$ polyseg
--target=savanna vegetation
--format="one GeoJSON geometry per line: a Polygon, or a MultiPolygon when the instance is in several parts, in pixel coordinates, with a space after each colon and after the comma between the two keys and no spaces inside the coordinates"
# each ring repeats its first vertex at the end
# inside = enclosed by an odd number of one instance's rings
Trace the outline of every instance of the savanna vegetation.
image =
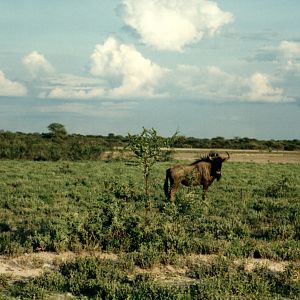
{"type": "MultiPolygon", "coordinates": [[[[63,124],[53,123],[48,126],[48,132],[44,133],[31,133],[13,132],[0,130],[0,159],[24,159],[40,161],[46,161],[69,160],[73,161],[84,160],[99,160],[104,152],[112,149],[116,147],[124,147],[128,144],[129,136],[122,136],[111,133],[106,136],[97,136],[73,134],[68,134],[63,124]]],[[[242,138],[238,137],[231,139],[226,139],[222,137],[216,137],[211,139],[188,137],[177,135],[177,139],[172,146],[179,148],[232,149],[241,149],[264,150],[272,151],[275,150],[285,150],[289,151],[296,150],[300,150],[300,140],[259,140],[251,138],[242,138]]],[[[167,142],[169,138],[161,138],[167,142]]]]}
{"type": "Polygon", "coordinates": [[[149,181],[149,195],[145,196],[143,170],[137,160],[109,160],[98,161],[56,161],[2,160],[0,166],[0,251],[2,255],[15,256],[27,253],[47,251],[60,253],[69,250],[77,253],[98,251],[117,254],[118,260],[104,260],[92,255],[61,263],[56,269],[34,278],[25,280],[16,280],[4,275],[0,276],[0,299],[41,299],[66,293],[70,293],[80,299],[299,299],[300,291],[300,175],[300,164],[265,164],[226,162],[223,166],[222,179],[211,186],[206,201],[201,200],[200,188],[182,188],[176,195],[175,204],[166,203],[163,193],[164,172],[173,162],[160,161],[152,166],[149,181]],[[170,282],[155,279],[150,273],[140,271],[163,265],[170,265],[184,268],[185,281],[176,278],[170,282]],[[248,258],[268,259],[286,263],[284,270],[277,272],[260,265],[249,272],[244,262],[248,258]],[[203,255],[216,257],[207,262],[199,263],[187,257],[203,255]],[[236,260],[242,261],[237,265],[236,260]]]}

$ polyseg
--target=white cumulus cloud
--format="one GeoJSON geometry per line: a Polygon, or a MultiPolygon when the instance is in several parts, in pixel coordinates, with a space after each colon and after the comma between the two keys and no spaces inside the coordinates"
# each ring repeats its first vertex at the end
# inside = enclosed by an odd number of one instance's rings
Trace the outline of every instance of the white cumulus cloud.
{"type": "Polygon", "coordinates": [[[299,42],[295,42],[287,41],[285,40],[280,43],[278,48],[279,50],[285,57],[290,58],[300,57],[300,44],[299,42]]]}
{"type": "Polygon", "coordinates": [[[285,71],[290,72],[288,73],[293,73],[294,76],[299,77],[300,75],[300,44],[299,42],[295,42],[287,41],[285,40],[280,43],[278,47],[278,50],[281,56],[281,61],[283,62],[285,71]]]}
{"type": "Polygon", "coordinates": [[[93,75],[101,77],[108,80],[111,86],[109,88],[107,94],[114,97],[125,96],[141,96],[150,97],[155,96],[155,92],[154,88],[161,77],[165,74],[166,70],[144,57],[141,53],[136,50],[134,46],[121,43],[113,37],[110,37],[102,44],[97,45],[91,57],[91,67],[90,71],[93,75]]]}
{"type": "Polygon", "coordinates": [[[44,56],[36,51],[33,51],[24,57],[22,60],[23,65],[28,69],[32,76],[36,76],[40,74],[48,74],[54,72],[54,67],[48,62],[44,56]]]}
{"type": "Polygon", "coordinates": [[[228,101],[251,102],[292,102],[295,100],[287,96],[282,88],[277,87],[273,87],[271,79],[268,75],[260,73],[255,73],[249,77],[245,77],[227,73],[217,67],[213,66],[202,68],[194,66],[184,65],[180,65],[175,72],[175,77],[173,81],[178,83],[178,86],[184,89],[182,93],[190,97],[210,100],[220,102],[228,101]]]}
{"type": "Polygon", "coordinates": [[[43,77],[40,83],[40,91],[39,98],[71,99],[82,100],[93,99],[98,98],[104,95],[105,91],[102,87],[102,82],[97,78],[86,77],[78,76],[71,74],[63,74],[65,73],[58,74],[54,73],[54,74],[47,76],[43,77]]]}
{"type": "Polygon", "coordinates": [[[3,71],[0,70],[0,96],[14,96],[18,97],[20,96],[24,96],[27,94],[27,90],[25,86],[18,82],[7,79],[3,71]]]}
{"type": "Polygon", "coordinates": [[[288,102],[292,100],[284,96],[284,91],[282,88],[274,87],[271,84],[269,77],[265,74],[259,73],[254,73],[248,80],[250,91],[246,98],[247,99],[252,102],[288,102]]]}
{"type": "Polygon", "coordinates": [[[233,21],[233,15],[229,12],[222,11],[215,1],[201,0],[123,0],[123,18],[125,23],[137,32],[145,43],[161,50],[182,51],[183,47],[189,44],[194,43],[200,40],[205,36],[213,36],[220,31],[223,26],[233,21]]]}

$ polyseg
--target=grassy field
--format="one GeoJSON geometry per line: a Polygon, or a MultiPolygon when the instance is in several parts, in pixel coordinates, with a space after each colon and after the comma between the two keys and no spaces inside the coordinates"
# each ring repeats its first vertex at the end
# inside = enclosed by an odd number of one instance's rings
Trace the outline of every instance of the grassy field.
{"type": "MultiPolygon", "coordinates": [[[[201,192],[199,188],[183,188],[177,193],[175,205],[165,202],[162,188],[166,169],[175,162],[164,162],[156,164],[151,177],[151,199],[144,197],[142,171],[133,161],[114,160],[97,162],[55,162],[1,161],[0,166],[0,262],[42,253],[73,254],[63,261],[58,259],[44,272],[40,272],[30,279],[26,276],[18,277],[0,270],[0,298],[9,299],[56,299],[74,296],[81,299],[221,299],[300,299],[300,163],[271,163],[239,162],[234,160],[223,165],[223,178],[209,188],[208,199],[201,201],[201,192]],[[249,260],[267,262],[249,267],[249,260]],[[271,267],[278,263],[280,268],[271,267]]],[[[38,259],[23,264],[30,269],[41,268],[45,260],[38,259]]]]}

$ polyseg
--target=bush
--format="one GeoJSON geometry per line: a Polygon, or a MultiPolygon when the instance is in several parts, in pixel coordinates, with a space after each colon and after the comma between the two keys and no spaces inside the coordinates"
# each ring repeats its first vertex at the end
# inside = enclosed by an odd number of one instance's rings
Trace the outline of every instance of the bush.
{"type": "Polygon", "coordinates": [[[266,188],[265,196],[267,197],[271,197],[275,198],[284,197],[288,195],[290,195],[295,191],[294,184],[293,184],[291,179],[286,176],[282,176],[278,181],[271,185],[266,188]]]}
{"type": "Polygon", "coordinates": [[[137,273],[134,265],[126,256],[118,261],[108,260],[102,260],[95,257],[78,258],[73,261],[61,264],[58,271],[53,273],[47,273],[39,277],[10,286],[5,277],[2,284],[13,296],[23,299],[41,299],[50,292],[63,293],[70,293],[81,298],[96,299],[193,299],[279,299],[298,299],[300,291],[299,280],[299,266],[289,266],[282,272],[273,272],[265,267],[259,267],[251,271],[247,271],[246,265],[236,264],[223,257],[217,257],[209,262],[194,264],[186,274],[188,280],[183,284],[179,278],[171,284],[167,284],[153,278],[149,273],[137,273]]]}

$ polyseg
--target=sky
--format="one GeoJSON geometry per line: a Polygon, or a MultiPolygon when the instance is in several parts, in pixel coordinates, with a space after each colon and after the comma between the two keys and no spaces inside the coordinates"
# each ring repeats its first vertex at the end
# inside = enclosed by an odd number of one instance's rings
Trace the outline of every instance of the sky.
{"type": "Polygon", "coordinates": [[[104,135],[111,133],[123,135],[141,132],[143,127],[156,129],[160,135],[169,136],[178,130],[181,135],[202,138],[221,136],[226,138],[245,137],[261,139],[300,139],[300,1],[296,0],[210,0],[59,0],[44,1],[38,0],[0,0],[0,130],[31,132],[48,132],[47,126],[54,122],[63,124],[69,133],[104,135]]]}

